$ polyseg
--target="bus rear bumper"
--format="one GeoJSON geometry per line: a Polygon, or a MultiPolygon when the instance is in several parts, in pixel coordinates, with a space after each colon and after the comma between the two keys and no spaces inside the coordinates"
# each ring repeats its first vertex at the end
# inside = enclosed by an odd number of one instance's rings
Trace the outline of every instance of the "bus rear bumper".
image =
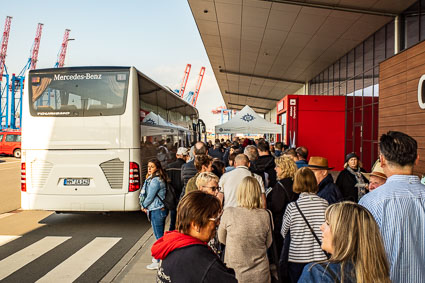
{"type": "Polygon", "coordinates": [[[110,195],[56,195],[34,194],[25,192],[21,192],[21,208],[25,210],[36,210],[59,211],[67,211],[80,212],[85,211],[90,212],[125,211],[136,211],[140,210],[139,199],[138,200],[139,191],[124,194],[110,195]]]}

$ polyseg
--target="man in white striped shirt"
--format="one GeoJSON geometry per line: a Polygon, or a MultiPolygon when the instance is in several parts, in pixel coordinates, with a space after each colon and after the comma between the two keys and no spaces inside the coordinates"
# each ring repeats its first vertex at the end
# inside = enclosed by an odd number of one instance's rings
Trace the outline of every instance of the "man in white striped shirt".
{"type": "Polygon", "coordinates": [[[413,166],[418,163],[417,144],[415,139],[401,132],[390,131],[380,137],[380,157],[381,165],[388,179],[385,184],[365,195],[358,203],[363,206],[371,212],[380,228],[389,262],[390,262],[390,277],[393,282],[425,282],[425,186],[421,184],[419,178],[413,174],[413,166]]]}

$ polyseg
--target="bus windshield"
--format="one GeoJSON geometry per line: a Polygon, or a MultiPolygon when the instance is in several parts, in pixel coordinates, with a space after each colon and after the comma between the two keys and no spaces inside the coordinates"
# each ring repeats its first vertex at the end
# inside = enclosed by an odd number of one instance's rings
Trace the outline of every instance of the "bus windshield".
{"type": "Polygon", "coordinates": [[[88,69],[67,71],[66,69],[58,69],[44,70],[39,73],[35,72],[31,72],[29,78],[29,98],[30,112],[32,116],[68,116],[72,117],[79,116],[97,116],[120,115],[124,113],[126,101],[129,79],[129,68],[121,68],[113,71],[93,70],[88,69]]]}

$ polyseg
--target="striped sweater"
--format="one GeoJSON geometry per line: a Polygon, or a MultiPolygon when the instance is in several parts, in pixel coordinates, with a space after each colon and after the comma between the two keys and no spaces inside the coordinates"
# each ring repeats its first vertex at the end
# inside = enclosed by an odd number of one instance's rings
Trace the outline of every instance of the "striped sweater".
{"type": "MultiPolygon", "coordinates": [[[[283,219],[281,233],[284,238],[289,229],[290,232],[291,239],[290,243],[288,262],[303,263],[325,260],[326,258],[322,250],[296,207],[295,202],[291,202],[287,207],[283,219]]],[[[325,221],[325,217],[324,213],[329,203],[315,194],[301,193],[297,202],[300,208],[319,239],[322,240],[322,234],[320,227],[325,221]]]]}

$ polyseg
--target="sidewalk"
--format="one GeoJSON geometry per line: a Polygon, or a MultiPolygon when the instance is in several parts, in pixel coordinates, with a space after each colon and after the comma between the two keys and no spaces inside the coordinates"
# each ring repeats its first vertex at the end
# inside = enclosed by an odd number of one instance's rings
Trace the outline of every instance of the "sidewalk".
{"type": "MultiPolygon", "coordinates": [[[[152,283],[156,282],[157,270],[151,270],[145,269],[147,265],[151,264],[152,260],[151,251],[151,247],[156,240],[153,234],[152,228],[150,228],[128,252],[109,272],[100,282],[103,283],[133,282],[148,283],[152,283]]],[[[169,226],[169,217],[167,217],[166,226],[165,224],[166,230],[169,226]]]]}

